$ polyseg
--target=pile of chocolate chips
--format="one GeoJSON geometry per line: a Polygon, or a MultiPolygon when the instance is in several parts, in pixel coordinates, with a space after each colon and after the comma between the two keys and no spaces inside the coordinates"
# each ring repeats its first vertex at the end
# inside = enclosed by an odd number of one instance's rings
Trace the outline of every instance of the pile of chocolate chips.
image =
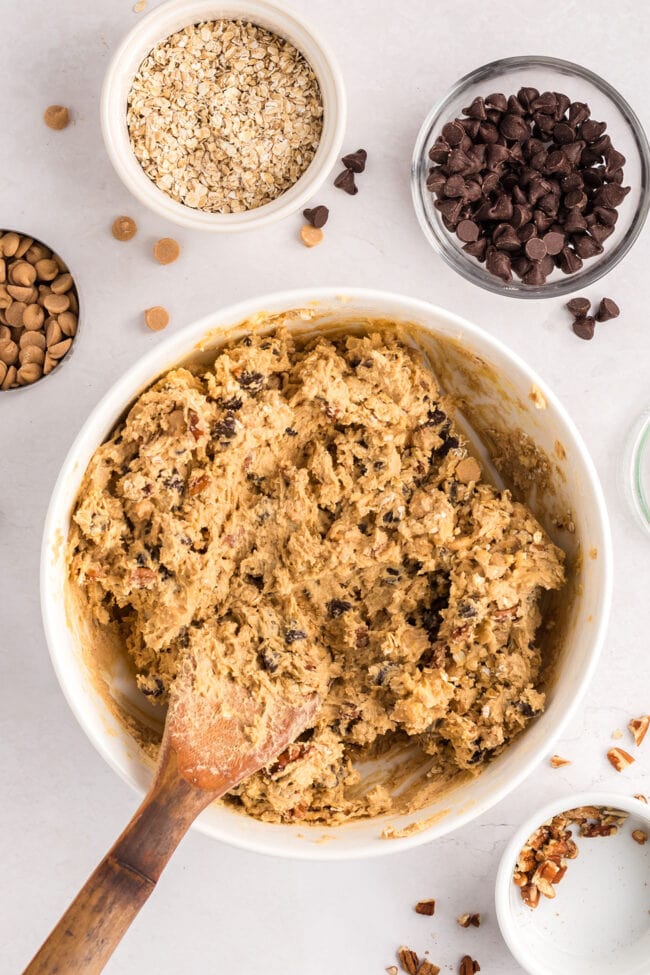
{"type": "Polygon", "coordinates": [[[569,275],[580,269],[584,260],[603,252],[603,243],[614,231],[618,208],[631,188],[622,186],[625,157],[613,147],[604,122],[591,120],[589,106],[556,92],[541,92],[529,86],[508,97],[500,92],[475,98],[462,117],[446,123],[428,154],[433,164],[427,179],[427,188],[436,196],[435,207],[440,211],[445,227],[459,237],[467,254],[486,264],[486,269],[507,283],[514,272],[526,285],[543,285],[556,266],[569,275]]]}

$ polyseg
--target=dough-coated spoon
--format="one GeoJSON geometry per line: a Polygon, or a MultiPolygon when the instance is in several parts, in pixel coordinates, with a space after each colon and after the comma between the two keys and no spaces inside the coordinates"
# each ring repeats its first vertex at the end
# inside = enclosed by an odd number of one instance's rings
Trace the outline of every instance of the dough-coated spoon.
{"type": "Polygon", "coordinates": [[[278,756],[309,724],[319,703],[315,696],[301,706],[290,705],[277,697],[264,708],[247,692],[230,680],[211,677],[209,691],[198,691],[194,661],[188,660],[173,686],[155,778],[148,793],[121,836],[95,870],[25,970],[24,975],[94,975],[101,971],[155,886],[164,867],[194,820],[208,805],[278,756]]]}

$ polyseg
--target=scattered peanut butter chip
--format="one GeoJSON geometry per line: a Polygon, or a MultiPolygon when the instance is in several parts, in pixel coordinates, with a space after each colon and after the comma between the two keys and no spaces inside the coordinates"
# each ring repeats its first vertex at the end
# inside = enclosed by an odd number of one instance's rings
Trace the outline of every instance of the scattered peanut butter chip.
{"type": "Polygon", "coordinates": [[[597,547],[592,547],[589,551],[589,558],[593,560],[596,560],[598,556],[598,551],[597,547]]]}
{"type": "Polygon", "coordinates": [[[112,225],[111,231],[114,238],[119,241],[127,241],[132,239],[137,232],[137,226],[135,221],[130,217],[123,215],[116,218],[112,225]]]}
{"type": "Polygon", "coordinates": [[[640,845],[644,845],[648,839],[648,835],[646,831],[640,829],[636,829],[632,831],[632,838],[640,845]]]}
{"type": "Polygon", "coordinates": [[[475,458],[471,457],[467,457],[460,462],[456,468],[455,475],[456,479],[461,482],[466,484],[480,479],[481,473],[481,468],[475,458]]]}
{"type": "Polygon", "coordinates": [[[50,105],[45,111],[43,116],[45,123],[50,129],[59,131],[67,127],[70,120],[68,107],[57,105],[50,105]]]}
{"type": "Polygon", "coordinates": [[[133,11],[137,13],[142,12],[146,8],[147,0],[137,0],[133,7],[133,11]]]}
{"type": "Polygon", "coordinates": [[[163,329],[169,324],[169,313],[163,306],[155,306],[146,309],[144,314],[145,322],[148,328],[154,331],[158,331],[163,329]]]}
{"type": "Polygon", "coordinates": [[[415,906],[415,912],[421,915],[432,916],[435,914],[435,908],[436,904],[435,899],[426,899],[418,902],[415,906]]]}
{"type": "Polygon", "coordinates": [[[387,974],[388,975],[398,975],[398,970],[397,966],[391,965],[392,966],[388,966],[385,970],[387,974]]]}
{"type": "Polygon", "coordinates": [[[170,264],[176,261],[180,253],[180,247],[177,241],[173,238],[166,237],[158,240],[154,245],[153,251],[155,259],[162,265],[170,264]]]}
{"type": "Polygon", "coordinates": [[[550,758],[550,763],[553,768],[557,768],[572,764],[571,761],[564,758],[556,754],[555,754],[550,758]]]}
{"type": "Polygon", "coordinates": [[[529,398],[534,404],[537,409],[542,410],[547,408],[547,402],[541,390],[536,385],[532,385],[529,394],[529,398]]]}
{"type": "Polygon", "coordinates": [[[612,736],[611,737],[615,740],[619,740],[623,737],[623,733],[622,730],[617,728],[612,732],[612,736]]]}
{"type": "Polygon", "coordinates": [[[319,228],[306,224],[301,228],[300,237],[304,245],[309,248],[313,247],[321,243],[324,236],[323,231],[319,228]]]}

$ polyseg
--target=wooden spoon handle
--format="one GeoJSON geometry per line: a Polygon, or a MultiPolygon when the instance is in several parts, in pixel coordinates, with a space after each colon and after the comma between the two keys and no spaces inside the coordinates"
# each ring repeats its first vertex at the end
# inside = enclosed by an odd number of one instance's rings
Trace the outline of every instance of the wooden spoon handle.
{"type": "Polygon", "coordinates": [[[160,875],[177,846],[198,814],[219,794],[197,789],[178,775],[174,753],[169,750],[150,791],[121,836],[100,863],[25,970],[24,975],[78,975],[96,975],[101,972],[126,931],[153,890],[160,875]]]}

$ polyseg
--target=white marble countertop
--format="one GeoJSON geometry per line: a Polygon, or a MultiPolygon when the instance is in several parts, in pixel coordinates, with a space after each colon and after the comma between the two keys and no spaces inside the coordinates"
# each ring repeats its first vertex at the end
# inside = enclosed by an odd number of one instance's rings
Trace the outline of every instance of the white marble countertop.
{"type": "Polygon", "coordinates": [[[650,258],[648,229],[622,264],[589,292],[594,299],[608,293],[622,305],[622,315],[587,344],[574,338],[560,301],[520,302],[487,294],[462,281],[428,249],[412,211],[408,181],[411,148],[423,117],[436,99],[467,70],[497,57],[534,51],[573,59],[598,70],[629,99],[647,126],[650,122],[650,13],[636,0],[544,3],[466,0],[445,4],[421,0],[291,0],[327,36],[339,57],[349,95],[348,151],[365,146],[371,159],[354,200],[328,185],[318,200],[332,206],[325,244],[310,252],[297,241],[298,217],[260,232],[229,238],[183,232],[154,218],[131,199],[111,170],[100,137],[97,100],[109,53],[136,19],[131,0],[2,1],[1,224],[40,236],[60,250],[80,283],[86,315],[74,360],[50,380],[23,395],[0,396],[0,744],[5,781],[2,800],[0,950],[2,972],[19,971],[135,809],[136,797],[105,764],[79,728],[59,689],[48,657],[39,612],[38,556],[45,509],[62,459],[89,410],[123,370],[160,339],[142,326],[142,309],[156,303],[169,307],[174,330],[222,305],[281,287],[326,284],[380,286],[447,305],[499,337],[532,363],[566,403],[592,452],[608,501],[614,534],[615,582],[613,614],[602,662],[586,699],[557,749],[574,763],[558,771],[542,764],[520,789],[482,818],[447,838],[410,852],[361,863],[302,863],[262,858],[191,833],[183,843],[154,895],[106,969],[114,975],[142,972],[175,975],[262,971],[271,975],[377,975],[395,961],[395,947],[406,942],[452,973],[467,949],[488,973],[511,975],[520,971],[500,937],[493,910],[493,886],[498,857],[513,828],[547,799],[576,789],[601,787],[625,793],[650,792],[650,742],[629,771],[618,776],[604,757],[613,731],[650,708],[650,654],[648,650],[648,570],[650,542],[632,522],[618,484],[623,444],[630,425],[650,401],[650,340],[647,273],[650,258]],[[161,269],[150,257],[151,241],[169,233],[180,239],[184,253],[175,265],[161,269]],[[71,106],[74,123],[61,134],[45,129],[41,111],[53,101],[71,106]],[[115,243],[107,228],[118,213],[133,214],[141,230],[129,246],[115,243]],[[453,921],[458,912],[481,911],[484,925],[465,933],[453,921]],[[439,900],[435,919],[415,916],[413,902],[430,896],[439,900]]]}

